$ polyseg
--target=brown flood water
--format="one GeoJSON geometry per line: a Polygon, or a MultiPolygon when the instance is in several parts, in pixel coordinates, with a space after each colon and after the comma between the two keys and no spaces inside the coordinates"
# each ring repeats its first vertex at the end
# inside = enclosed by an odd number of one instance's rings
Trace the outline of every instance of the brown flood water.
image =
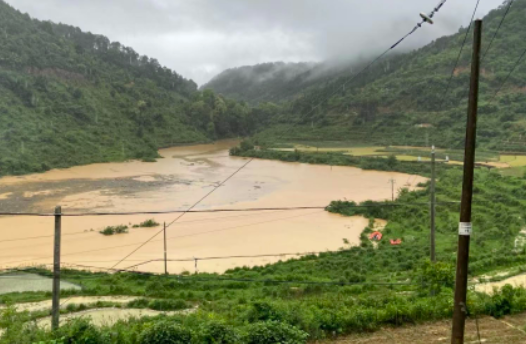
{"type": "MultiPolygon", "coordinates": [[[[131,162],[96,164],[19,177],[0,178],[0,209],[11,211],[40,211],[51,212],[56,205],[61,205],[64,212],[119,212],[184,210],[196,202],[248,160],[241,158],[228,157],[228,150],[235,142],[224,141],[214,144],[164,149],[159,152],[164,158],[154,163],[131,162]]],[[[255,212],[187,214],[167,229],[168,258],[173,260],[213,257],[312,252],[338,249],[343,246],[342,238],[346,238],[353,244],[359,243],[359,235],[368,222],[362,217],[347,218],[320,210],[295,210],[255,212]]],[[[332,200],[344,199],[356,201],[391,199],[390,179],[395,178],[397,187],[413,188],[425,178],[398,173],[366,171],[350,167],[335,167],[260,160],[254,160],[194,209],[264,207],[325,206],[332,200]]],[[[62,263],[109,268],[162,228],[130,228],[130,233],[106,237],[97,232],[106,226],[138,223],[153,217],[158,222],[172,222],[179,214],[156,215],[64,217],[62,227],[62,263]]],[[[0,217],[0,267],[26,266],[52,263],[53,218],[35,217],[0,217]],[[28,237],[40,237],[28,240],[17,240],[28,237]]],[[[219,259],[198,261],[198,271],[221,272],[237,266],[266,264],[294,256],[219,259]]],[[[162,233],[117,267],[126,268],[143,261],[163,258],[163,238],[162,233]]],[[[168,263],[169,272],[195,271],[195,261],[168,263]]],[[[143,271],[161,272],[165,268],[163,262],[153,262],[139,267],[143,271]]]]}

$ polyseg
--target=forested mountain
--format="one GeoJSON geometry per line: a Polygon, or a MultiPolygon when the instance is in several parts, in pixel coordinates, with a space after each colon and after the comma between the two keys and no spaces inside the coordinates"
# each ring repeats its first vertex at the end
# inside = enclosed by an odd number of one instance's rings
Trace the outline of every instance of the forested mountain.
{"type": "MultiPolygon", "coordinates": [[[[195,83],[162,66],[154,59],[139,55],[133,50],[103,36],[84,32],[75,27],[32,19],[0,1],[0,175],[30,172],[93,162],[155,157],[157,148],[178,144],[207,141],[219,138],[250,135],[257,131],[259,138],[275,141],[288,140],[343,140],[361,143],[419,145],[434,142],[448,148],[462,147],[469,84],[471,41],[470,33],[449,87],[448,83],[467,29],[461,29],[456,35],[441,38],[422,48],[405,54],[395,52],[355,78],[349,79],[368,62],[360,61],[350,66],[331,67],[327,64],[295,64],[273,63],[227,71],[203,88],[213,87],[218,96],[211,90],[198,91],[195,83]],[[243,101],[230,100],[224,97],[237,97],[243,101]]],[[[478,144],[489,149],[524,150],[522,142],[526,136],[526,69],[520,64],[494,101],[492,96],[505,79],[526,46],[526,30],[522,22],[526,9],[526,0],[516,0],[483,63],[478,144]]],[[[484,18],[483,49],[487,48],[505,11],[503,6],[484,18]]]]}
{"type": "Polygon", "coordinates": [[[195,83],[160,65],[157,60],[140,55],[131,48],[111,41],[106,37],[84,32],[75,27],[32,19],[26,14],[22,14],[0,0],[0,175],[42,171],[54,167],[62,167],[93,162],[156,157],[156,148],[176,144],[208,141],[212,139],[248,134],[251,130],[251,110],[247,105],[217,96],[212,91],[198,92],[195,83]]]}
{"type": "MultiPolygon", "coordinates": [[[[434,142],[450,148],[462,147],[469,85],[472,39],[472,29],[469,33],[457,67],[453,69],[466,34],[466,28],[461,28],[457,34],[439,39],[420,49],[404,54],[394,54],[382,59],[365,72],[354,78],[350,68],[341,70],[337,77],[322,79],[317,82],[281,95],[282,99],[292,98],[280,103],[281,113],[272,119],[270,128],[262,133],[259,137],[313,141],[318,140],[344,140],[385,144],[401,144],[422,145],[426,142],[434,142]]],[[[526,47],[526,28],[522,23],[526,10],[526,0],[516,0],[493,43],[483,60],[480,92],[479,145],[486,148],[504,150],[524,150],[526,131],[526,68],[523,63],[518,65],[498,95],[493,97],[526,47]]],[[[484,17],[483,40],[483,52],[487,50],[510,0],[484,17]]],[[[358,64],[353,66],[354,73],[361,68],[358,64]]],[[[424,30],[433,30],[425,26],[424,30]]]]}
{"type": "Polygon", "coordinates": [[[225,70],[202,87],[202,89],[211,89],[215,92],[238,100],[244,100],[253,103],[265,101],[280,101],[286,98],[287,94],[293,95],[298,86],[305,87],[308,82],[317,80],[321,76],[326,74],[321,71],[323,65],[314,63],[293,63],[275,62],[273,63],[265,63],[252,66],[246,66],[225,70]]]}
{"type": "Polygon", "coordinates": [[[201,87],[201,89],[210,89],[219,94],[252,104],[258,104],[264,102],[270,102],[281,103],[293,100],[310,89],[322,87],[342,75],[348,75],[361,68],[368,61],[356,61],[347,63],[339,62],[307,63],[294,63],[274,62],[228,69],[216,76],[209,82],[201,87]]]}

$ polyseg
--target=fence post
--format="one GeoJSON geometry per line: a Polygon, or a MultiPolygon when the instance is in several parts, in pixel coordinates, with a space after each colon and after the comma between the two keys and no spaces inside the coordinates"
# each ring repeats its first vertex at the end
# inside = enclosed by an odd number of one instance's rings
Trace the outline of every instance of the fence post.
{"type": "Polygon", "coordinates": [[[167,247],[166,230],[166,222],[164,222],[164,258],[164,265],[165,275],[168,275],[167,262],[167,247]]]}
{"type": "Polygon", "coordinates": [[[54,248],[54,262],[53,267],[52,302],[52,331],[57,330],[59,326],[60,302],[60,263],[61,229],[61,207],[57,206],[55,209],[55,225],[54,248]]]}

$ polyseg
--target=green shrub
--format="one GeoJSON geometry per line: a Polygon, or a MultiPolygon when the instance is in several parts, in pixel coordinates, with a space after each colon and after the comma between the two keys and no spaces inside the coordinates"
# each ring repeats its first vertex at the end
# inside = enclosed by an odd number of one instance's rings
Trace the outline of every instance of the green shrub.
{"type": "Polygon", "coordinates": [[[231,326],[227,325],[222,322],[218,321],[208,321],[200,324],[196,332],[196,343],[203,344],[232,344],[241,343],[241,337],[239,333],[231,326]]]}
{"type": "Polygon", "coordinates": [[[187,303],[183,300],[153,300],[148,304],[148,308],[155,310],[162,311],[180,310],[189,308],[187,303]]]}
{"type": "Polygon", "coordinates": [[[273,304],[263,301],[258,302],[254,302],[251,307],[247,317],[250,322],[262,321],[275,320],[284,320],[283,315],[273,304]]]}
{"type": "Polygon", "coordinates": [[[128,226],[124,225],[120,225],[118,226],[109,226],[100,231],[99,232],[104,235],[109,236],[116,234],[119,234],[128,233],[128,226]]]}
{"type": "Polygon", "coordinates": [[[80,318],[68,321],[66,324],[61,326],[57,332],[58,337],[63,339],[64,343],[71,344],[81,343],[84,344],[107,344],[103,336],[99,329],[94,326],[88,319],[80,318]]]}
{"type": "Polygon", "coordinates": [[[185,328],[178,324],[173,323],[168,321],[160,321],[152,324],[146,327],[142,332],[139,337],[139,343],[144,344],[187,344],[191,343],[192,335],[191,331],[185,328]]]}
{"type": "Polygon", "coordinates": [[[157,223],[154,219],[150,219],[138,224],[133,225],[133,228],[141,228],[156,227],[160,225],[161,224],[157,223]]]}
{"type": "Polygon", "coordinates": [[[129,308],[146,308],[148,307],[150,302],[149,300],[144,298],[139,298],[141,299],[136,299],[129,302],[125,305],[129,308]]]}
{"type": "Polygon", "coordinates": [[[307,333],[285,323],[277,321],[269,321],[265,322],[259,322],[251,324],[245,328],[246,332],[243,340],[248,344],[302,344],[306,343],[308,337],[307,333]]]}

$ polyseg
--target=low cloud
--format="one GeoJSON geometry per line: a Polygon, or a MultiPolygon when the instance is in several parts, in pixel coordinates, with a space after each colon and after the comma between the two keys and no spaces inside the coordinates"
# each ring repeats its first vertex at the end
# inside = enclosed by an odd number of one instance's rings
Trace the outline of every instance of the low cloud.
{"type": "MultiPolygon", "coordinates": [[[[411,29],[420,20],[418,13],[432,11],[438,0],[206,0],[7,0],[12,6],[41,20],[49,20],[77,26],[86,31],[106,35],[111,39],[132,47],[138,52],[158,59],[161,63],[202,84],[225,69],[245,65],[274,61],[292,62],[358,58],[383,50],[411,29]]],[[[435,17],[436,25],[425,25],[407,40],[399,49],[412,49],[423,45],[438,37],[457,32],[461,25],[468,26],[476,0],[453,1],[449,0],[435,17]]],[[[486,0],[481,3],[478,12],[479,18],[501,4],[503,0],[486,0]]]]}

